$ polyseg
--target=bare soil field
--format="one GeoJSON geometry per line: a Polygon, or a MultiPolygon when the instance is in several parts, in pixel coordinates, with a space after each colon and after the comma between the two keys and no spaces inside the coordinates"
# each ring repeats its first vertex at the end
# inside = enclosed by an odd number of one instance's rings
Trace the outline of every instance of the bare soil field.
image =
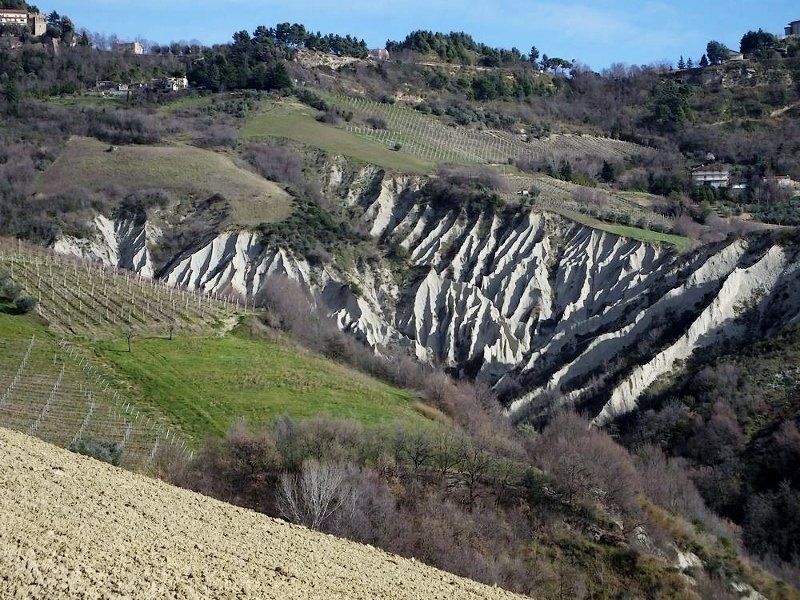
{"type": "Polygon", "coordinates": [[[368,598],[463,599],[517,598],[514,594],[466,580],[389,553],[294,526],[71,453],[22,434],[0,429],[0,598],[275,598],[364,599],[368,598]]]}

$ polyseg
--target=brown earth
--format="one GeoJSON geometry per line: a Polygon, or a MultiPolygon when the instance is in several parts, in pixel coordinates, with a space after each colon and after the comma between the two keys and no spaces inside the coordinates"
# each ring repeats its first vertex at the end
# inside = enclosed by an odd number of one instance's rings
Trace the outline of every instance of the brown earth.
{"type": "Polygon", "coordinates": [[[470,599],[518,598],[510,593],[473,582],[386,552],[288,524],[77,455],[19,433],[0,429],[0,598],[276,598],[363,599],[367,598],[470,599]]]}

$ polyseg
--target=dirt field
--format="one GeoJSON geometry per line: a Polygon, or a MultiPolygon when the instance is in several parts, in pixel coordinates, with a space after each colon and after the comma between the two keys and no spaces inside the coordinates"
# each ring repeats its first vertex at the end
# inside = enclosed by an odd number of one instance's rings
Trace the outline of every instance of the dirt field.
{"type": "Polygon", "coordinates": [[[368,598],[469,599],[515,598],[513,594],[465,580],[379,550],[305,530],[64,451],[22,434],[0,429],[0,598],[275,598],[364,599],[368,598]]]}

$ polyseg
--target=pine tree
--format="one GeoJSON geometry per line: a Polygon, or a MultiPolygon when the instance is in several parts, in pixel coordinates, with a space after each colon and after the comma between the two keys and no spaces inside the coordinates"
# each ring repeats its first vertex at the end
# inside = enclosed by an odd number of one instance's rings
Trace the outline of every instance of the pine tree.
{"type": "Polygon", "coordinates": [[[680,69],[682,70],[686,68],[686,63],[683,56],[681,55],[677,65],[679,70],[680,69]]]}
{"type": "Polygon", "coordinates": [[[686,68],[691,69],[695,68],[694,67],[694,63],[691,57],[687,60],[686,64],[686,68]]]}
{"type": "Polygon", "coordinates": [[[703,54],[700,61],[699,66],[702,68],[709,66],[709,61],[706,54],[703,54]]]}

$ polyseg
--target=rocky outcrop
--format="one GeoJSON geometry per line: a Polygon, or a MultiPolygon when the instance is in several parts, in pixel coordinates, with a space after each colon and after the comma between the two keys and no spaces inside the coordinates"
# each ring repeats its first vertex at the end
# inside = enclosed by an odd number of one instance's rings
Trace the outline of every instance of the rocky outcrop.
{"type": "Polygon", "coordinates": [[[755,238],[725,242],[682,257],[667,249],[638,242],[586,227],[556,215],[525,209],[437,205],[419,194],[424,181],[417,177],[391,177],[375,167],[353,170],[337,162],[330,164],[325,181],[329,197],[337,197],[386,254],[407,256],[403,266],[396,259],[347,263],[334,258],[315,266],[283,249],[268,246],[255,231],[226,231],[187,250],[156,271],[147,251],[148,229],[97,217],[95,240],[60,240],[56,248],[158,276],[173,285],[254,297],[272,274],[286,275],[314,293],[337,324],[377,349],[395,344],[409,348],[419,358],[467,374],[496,387],[513,417],[523,416],[546,401],[575,404],[592,411],[600,424],[633,409],[646,388],[696,351],[744,336],[767,335],[800,319],[800,286],[794,248],[755,238]]]}
{"type": "Polygon", "coordinates": [[[91,237],[83,238],[65,236],[55,242],[54,249],[58,252],[78,256],[124,269],[136,271],[147,277],[153,277],[155,270],[149,247],[160,235],[160,231],[149,223],[137,224],[134,220],[124,219],[114,221],[102,215],[97,215],[92,224],[95,231],[91,237]]]}

